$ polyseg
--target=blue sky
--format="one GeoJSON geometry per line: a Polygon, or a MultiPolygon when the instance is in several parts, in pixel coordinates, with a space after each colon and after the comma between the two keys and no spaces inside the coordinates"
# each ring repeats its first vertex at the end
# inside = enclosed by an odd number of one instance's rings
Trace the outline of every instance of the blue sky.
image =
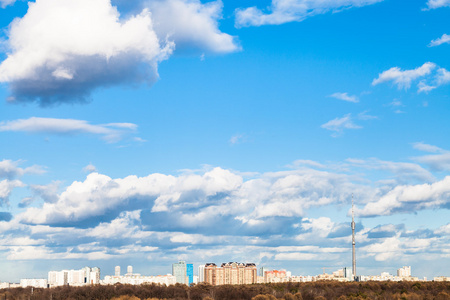
{"type": "Polygon", "coordinates": [[[206,262],[245,261],[272,268],[287,269],[296,275],[319,274],[323,267],[340,268],[351,264],[350,208],[352,192],[356,204],[358,274],[375,274],[411,264],[415,276],[449,276],[450,143],[449,139],[450,37],[448,0],[397,1],[393,0],[285,1],[257,1],[141,0],[131,3],[121,0],[38,0],[34,2],[0,0],[0,154],[0,267],[10,271],[0,274],[0,281],[14,281],[27,277],[46,277],[49,270],[99,265],[103,275],[113,274],[114,266],[133,264],[140,274],[166,274],[179,258],[198,265],[206,262]]]}

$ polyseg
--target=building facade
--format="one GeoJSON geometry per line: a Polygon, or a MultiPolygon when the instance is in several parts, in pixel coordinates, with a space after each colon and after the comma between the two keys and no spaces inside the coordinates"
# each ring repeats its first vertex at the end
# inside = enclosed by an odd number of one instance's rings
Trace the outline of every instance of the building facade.
{"type": "Polygon", "coordinates": [[[212,285],[237,284],[252,284],[257,283],[257,269],[255,263],[246,263],[248,264],[233,262],[224,263],[219,267],[213,263],[209,263],[205,265],[203,277],[204,277],[204,281],[212,285]]]}
{"type": "Polygon", "coordinates": [[[186,264],[186,270],[187,284],[190,285],[194,283],[194,279],[193,264],[186,264]]]}
{"type": "Polygon", "coordinates": [[[63,286],[66,285],[77,286],[81,286],[90,284],[92,285],[100,283],[100,269],[97,267],[92,268],[86,267],[79,270],[73,270],[51,271],[48,274],[48,283],[49,287],[63,286]]]}
{"type": "Polygon", "coordinates": [[[187,266],[185,262],[186,261],[179,261],[178,263],[174,263],[172,266],[172,275],[175,276],[176,280],[177,283],[186,284],[188,284],[187,275],[187,266]]]}

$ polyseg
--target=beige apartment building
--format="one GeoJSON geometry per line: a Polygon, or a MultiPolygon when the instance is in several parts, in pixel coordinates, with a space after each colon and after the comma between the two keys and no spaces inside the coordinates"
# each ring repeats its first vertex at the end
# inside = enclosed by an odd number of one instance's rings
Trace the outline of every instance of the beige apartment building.
{"type": "Polygon", "coordinates": [[[219,267],[213,263],[206,263],[204,270],[204,281],[212,285],[237,284],[250,284],[257,283],[257,269],[255,263],[245,263],[230,262],[228,263],[224,263],[219,267]]]}

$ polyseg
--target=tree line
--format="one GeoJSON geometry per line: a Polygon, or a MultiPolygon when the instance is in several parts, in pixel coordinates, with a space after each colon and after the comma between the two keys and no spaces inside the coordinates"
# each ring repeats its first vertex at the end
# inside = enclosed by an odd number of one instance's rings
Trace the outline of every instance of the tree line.
{"type": "Polygon", "coordinates": [[[85,299],[108,300],[321,300],[372,299],[395,300],[399,299],[410,300],[428,299],[433,300],[450,300],[450,282],[355,282],[343,283],[331,281],[319,281],[304,283],[281,283],[265,284],[212,286],[207,284],[200,284],[189,286],[179,284],[167,286],[158,284],[128,285],[119,284],[113,285],[100,285],[77,287],[66,286],[47,289],[31,288],[0,289],[0,300],[81,300],[85,299]]]}

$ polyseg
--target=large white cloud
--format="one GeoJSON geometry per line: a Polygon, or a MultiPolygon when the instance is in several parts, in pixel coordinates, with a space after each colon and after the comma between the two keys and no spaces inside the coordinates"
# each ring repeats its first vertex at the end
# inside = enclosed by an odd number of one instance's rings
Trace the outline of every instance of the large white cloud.
{"type": "Polygon", "coordinates": [[[301,21],[309,17],[331,11],[337,11],[354,7],[358,7],[370,5],[384,0],[301,0],[272,0],[271,7],[267,13],[256,7],[241,9],[236,10],[236,26],[240,27],[245,26],[257,26],[275,24],[281,24],[294,21],[301,21]]]}
{"type": "Polygon", "coordinates": [[[23,18],[15,20],[10,26],[9,39],[10,53],[0,66],[0,82],[8,82],[14,97],[10,101],[33,100],[37,99],[44,105],[59,101],[82,100],[95,88],[116,84],[145,82],[152,84],[157,78],[157,64],[171,53],[173,45],[169,43],[162,46],[152,26],[151,13],[144,9],[140,14],[123,21],[119,19],[119,13],[109,0],[39,0],[34,3],[30,2],[28,11],[23,18]]]}
{"type": "Polygon", "coordinates": [[[244,224],[257,225],[259,219],[275,217],[298,217],[304,215],[305,210],[312,207],[344,202],[348,200],[352,191],[358,191],[358,187],[350,182],[350,178],[346,175],[308,169],[262,174],[256,178],[245,181],[241,175],[218,167],[202,174],[185,174],[178,177],[160,174],[152,174],[145,177],[128,176],[122,179],[115,179],[96,173],[89,174],[84,182],[74,182],[61,193],[56,201],[44,203],[41,208],[31,207],[19,217],[26,223],[48,223],[75,222],[109,213],[127,205],[130,201],[139,202],[138,207],[156,213],[168,212],[180,214],[178,222],[190,220],[188,226],[195,226],[209,220],[219,223],[221,218],[228,216],[244,224]]]}
{"type": "Polygon", "coordinates": [[[29,3],[29,9],[25,16],[17,19],[11,23],[7,43],[9,50],[7,57],[0,65],[0,82],[8,83],[11,93],[10,102],[21,101],[37,101],[43,106],[61,102],[87,101],[91,92],[97,88],[118,85],[135,85],[143,83],[152,84],[158,79],[158,64],[169,57],[175,48],[181,51],[194,51],[198,53],[228,53],[239,49],[236,38],[220,31],[218,21],[221,17],[222,5],[220,1],[203,4],[198,0],[173,0],[139,1],[133,4],[137,7],[136,14],[122,17],[116,7],[111,5],[111,0],[39,0],[29,3]]]}
{"type": "Polygon", "coordinates": [[[391,215],[397,213],[405,212],[410,213],[425,209],[431,209],[443,207],[447,207],[450,203],[450,175],[441,180],[430,184],[406,185],[401,185],[396,187],[384,195],[377,201],[368,203],[361,209],[357,210],[357,214],[360,216],[372,216],[391,215]]]}

